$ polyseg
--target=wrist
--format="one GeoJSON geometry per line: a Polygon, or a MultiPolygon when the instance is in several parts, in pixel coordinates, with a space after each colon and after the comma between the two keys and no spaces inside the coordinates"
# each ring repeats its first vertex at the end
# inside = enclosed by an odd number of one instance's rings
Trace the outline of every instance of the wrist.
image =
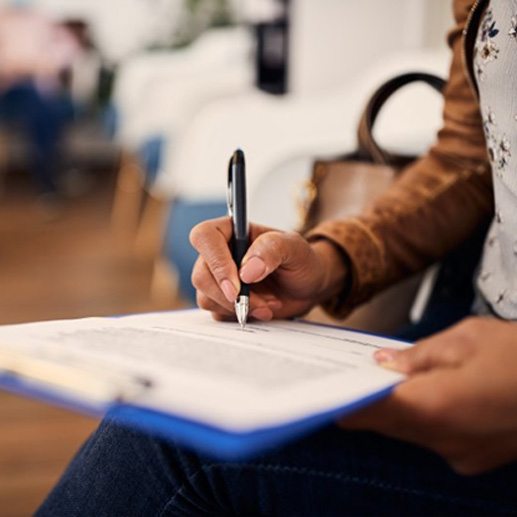
{"type": "Polygon", "coordinates": [[[345,287],[349,274],[349,266],[345,253],[329,240],[325,239],[319,239],[311,243],[311,247],[317,258],[321,274],[321,281],[317,296],[318,303],[321,303],[331,298],[339,295],[345,287]]]}

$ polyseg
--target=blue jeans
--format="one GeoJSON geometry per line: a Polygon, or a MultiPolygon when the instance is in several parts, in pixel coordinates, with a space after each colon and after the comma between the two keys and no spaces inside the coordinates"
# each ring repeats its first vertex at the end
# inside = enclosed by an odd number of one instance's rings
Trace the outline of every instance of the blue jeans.
{"type": "Polygon", "coordinates": [[[33,176],[39,190],[44,193],[52,193],[56,191],[56,176],[59,165],[59,156],[62,133],[67,124],[73,119],[73,107],[72,102],[65,94],[57,93],[42,94],[31,81],[27,80],[11,87],[0,94],[0,122],[19,127],[27,138],[30,145],[30,171],[33,176]]]}
{"type": "Polygon", "coordinates": [[[482,515],[517,514],[517,465],[511,465],[481,476],[463,477],[455,474],[438,456],[417,447],[369,433],[344,431],[332,426],[280,449],[272,451],[251,461],[224,463],[183,450],[171,443],[122,427],[106,419],[77,455],[58,484],[38,511],[37,516],[137,516],[258,515],[307,516],[358,515],[482,515]]]}

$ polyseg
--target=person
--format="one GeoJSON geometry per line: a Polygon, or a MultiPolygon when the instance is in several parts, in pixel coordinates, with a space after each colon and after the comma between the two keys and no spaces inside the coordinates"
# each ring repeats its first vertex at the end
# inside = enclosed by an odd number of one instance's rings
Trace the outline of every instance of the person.
{"type": "Polygon", "coordinates": [[[54,196],[58,190],[56,172],[59,167],[59,144],[64,129],[73,117],[73,104],[62,88],[61,79],[62,74],[72,63],[79,52],[78,44],[70,32],[31,8],[27,0],[16,0],[13,4],[0,10],[0,61],[2,65],[0,71],[0,121],[10,127],[20,127],[30,142],[30,160],[29,167],[39,192],[45,196],[54,196]]]}
{"type": "Polygon", "coordinates": [[[381,350],[375,354],[380,364],[407,373],[409,379],[397,387],[391,396],[326,429],[248,462],[218,462],[123,427],[108,417],[79,453],[39,511],[39,515],[148,514],[171,515],[433,515],[463,514],[488,515],[517,513],[517,495],[512,488],[517,481],[517,279],[515,274],[517,259],[517,182],[511,149],[517,140],[513,94],[517,73],[513,46],[517,43],[517,20],[511,0],[454,0],[456,26],[448,38],[454,55],[445,94],[444,125],[432,150],[405,171],[400,180],[363,215],[349,220],[325,222],[304,236],[251,225],[251,246],[238,272],[227,247],[232,232],[228,218],[204,222],[192,231],[191,240],[200,254],[193,273],[199,305],[219,319],[233,317],[233,305],[241,280],[252,284],[251,316],[260,321],[303,314],[319,302],[332,314],[342,316],[386,286],[436,260],[474,231],[487,218],[493,217],[477,281],[478,297],[471,317],[442,332],[425,338],[407,351],[381,350]]]}

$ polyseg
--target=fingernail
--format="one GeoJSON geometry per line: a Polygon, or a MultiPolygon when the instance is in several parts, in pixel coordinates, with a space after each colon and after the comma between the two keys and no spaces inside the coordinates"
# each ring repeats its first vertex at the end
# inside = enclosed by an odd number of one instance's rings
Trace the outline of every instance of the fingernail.
{"type": "Polygon", "coordinates": [[[223,280],[221,284],[221,288],[226,298],[229,302],[234,303],[237,298],[238,293],[236,288],[231,281],[227,280],[223,280]]]}
{"type": "Polygon", "coordinates": [[[266,264],[260,257],[254,256],[247,261],[242,267],[240,273],[241,280],[246,283],[251,283],[259,281],[262,279],[266,272],[266,264]]]}
{"type": "Polygon", "coordinates": [[[391,366],[395,365],[399,354],[399,351],[392,349],[379,349],[374,354],[374,358],[378,364],[386,368],[391,368],[391,366]]]}
{"type": "Polygon", "coordinates": [[[271,320],[273,316],[271,311],[269,308],[263,307],[262,307],[254,309],[251,313],[251,316],[256,319],[259,320],[266,321],[271,320]]]}

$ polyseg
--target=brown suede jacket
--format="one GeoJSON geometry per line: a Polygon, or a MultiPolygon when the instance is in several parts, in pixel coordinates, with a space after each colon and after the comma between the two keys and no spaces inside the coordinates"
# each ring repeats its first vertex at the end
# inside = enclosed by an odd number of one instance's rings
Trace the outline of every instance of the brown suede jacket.
{"type": "Polygon", "coordinates": [[[406,169],[388,191],[374,203],[368,211],[359,217],[338,221],[326,221],[309,233],[309,239],[322,238],[329,239],[349,256],[351,269],[351,285],[337,297],[325,304],[325,309],[337,317],[343,317],[353,308],[384,288],[438,260],[468,237],[478,225],[493,214],[493,196],[491,172],[487,154],[478,101],[472,73],[472,53],[478,25],[486,0],[454,0],[455,26],[447,38],[453,53],[450,74],[444,93],[445,100],[443,117],[444,123],[435,143],[427,154],[406,169]]]}

